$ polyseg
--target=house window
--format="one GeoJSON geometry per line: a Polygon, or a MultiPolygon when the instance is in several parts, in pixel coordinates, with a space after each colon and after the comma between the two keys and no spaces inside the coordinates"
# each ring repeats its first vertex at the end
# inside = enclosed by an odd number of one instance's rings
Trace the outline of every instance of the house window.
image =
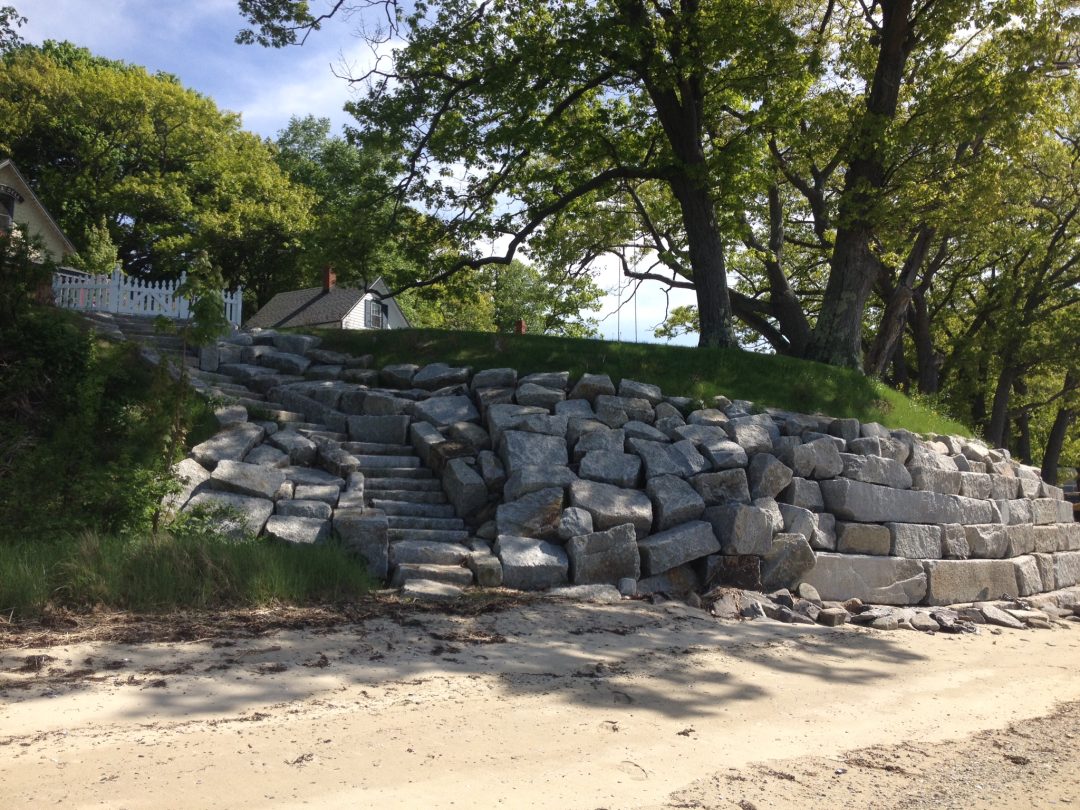
{"type": "Polygon", "coordinates": [[[388,306],[377,300],[373,299],[366,300],[365,323],[366,327],[372,329],[384,329],[388,327],[388,306]]]}

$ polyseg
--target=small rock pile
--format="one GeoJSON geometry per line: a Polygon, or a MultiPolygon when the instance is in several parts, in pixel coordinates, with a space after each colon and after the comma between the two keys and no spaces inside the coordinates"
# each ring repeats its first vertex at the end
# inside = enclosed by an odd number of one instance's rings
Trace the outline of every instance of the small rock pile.
{"type": "MultiPolygon", "coordinates": [[[[200,445],[178,468],[186,487],[169,501],[174,511],[220,502],[242,515],[227,528],[302,543],[321,542],[333,533],[365,558],[374,572],[420,596],[452,598],[467,583],[531,590],[606,584],[628,595],[702,593],[720,584],[779,593],[803,586],[818,594],[817,611],[779,604],[792,615],[828,624],[840,602],[904,606],[986,602],[1068,588],[1080,582],[1080,529],[1061,490],[1042,481],[1037,470],[1012,461],[1007,453],[955,435],[924,437],[872,423],[772,410],[720,397],[707,404],[663,393],[656,385],[599,374],[540,373],[523,376],[511,368],[474,370],[442,364],[373,367],[373,359],[321,350],[315,337],[260,331],[233,336],[201,351],[197,387],[234,404],[219,411],[223,432],[200,445]]],[[[895,620],[928,626],[945,612],[914,611],[895,620]]]]}

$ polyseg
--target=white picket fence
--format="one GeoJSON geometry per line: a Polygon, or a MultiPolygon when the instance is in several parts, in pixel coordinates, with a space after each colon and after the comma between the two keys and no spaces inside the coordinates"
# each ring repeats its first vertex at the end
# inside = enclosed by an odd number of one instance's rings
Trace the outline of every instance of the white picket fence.
{"type": "MultiPolygon", "coordinates": [[[[162,316],[174,320],[185,320],[190,316],[188,299],[175,293],[187,276],[183,273],[179,280],[155,282],[145,281],[126,276],[116,269],[112,274],[95,276],[71,271],[61,271],[54,274],[52,286],[56,305],[63,308],[85,311],[96,311],[150,317],[162,316]]],[[[223,292],[225,315],[228,321],[235,326],[240,326],[242,311],[242,289],[223,292]]]]}

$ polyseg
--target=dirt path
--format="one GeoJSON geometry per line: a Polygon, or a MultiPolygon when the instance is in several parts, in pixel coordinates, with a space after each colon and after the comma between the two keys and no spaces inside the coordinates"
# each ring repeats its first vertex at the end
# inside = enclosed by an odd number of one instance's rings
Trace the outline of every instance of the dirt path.
{"type": "Polygon", "coordinates": [[[463,617],[401,610],[363,621],[302,629],[263,628],[252,636],[134,644],[89,640],[42,648],[11,646],[0,650],[0,778],[5,806],[139,807],[488,807],[629,808],[662,807],[942,807],[955,794],[958,807],[1068,806],[1079,801],[1077,743],[1080,691],[1080,630],[984,632],[958,636],[719,621],[679,604],[592,606],[541,602],[463,617]]]}

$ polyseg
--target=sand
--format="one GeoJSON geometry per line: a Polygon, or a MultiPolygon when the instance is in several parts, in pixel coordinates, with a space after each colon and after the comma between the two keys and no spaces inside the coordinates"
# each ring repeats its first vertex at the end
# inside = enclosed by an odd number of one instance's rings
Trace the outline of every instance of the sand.
{"type": "Polygon", "coordinates": [[[38,806],[143,808],[280,807],[472,808],[837,807],[942,807],[953,793],[961,807],[1067,806],[1080,803],[1080,760],[1075,753],[1080,685],[1080,629],[981,632],[972,636],[781,625],[768,621],[724,622],[680,603],[588,605],[544,601],[466,616],[400,609],[362,621],[201,639],[133,644],[60,636],[39,647],[24,636],[0,650],[0,799],[5,809],[38,806]]]}

